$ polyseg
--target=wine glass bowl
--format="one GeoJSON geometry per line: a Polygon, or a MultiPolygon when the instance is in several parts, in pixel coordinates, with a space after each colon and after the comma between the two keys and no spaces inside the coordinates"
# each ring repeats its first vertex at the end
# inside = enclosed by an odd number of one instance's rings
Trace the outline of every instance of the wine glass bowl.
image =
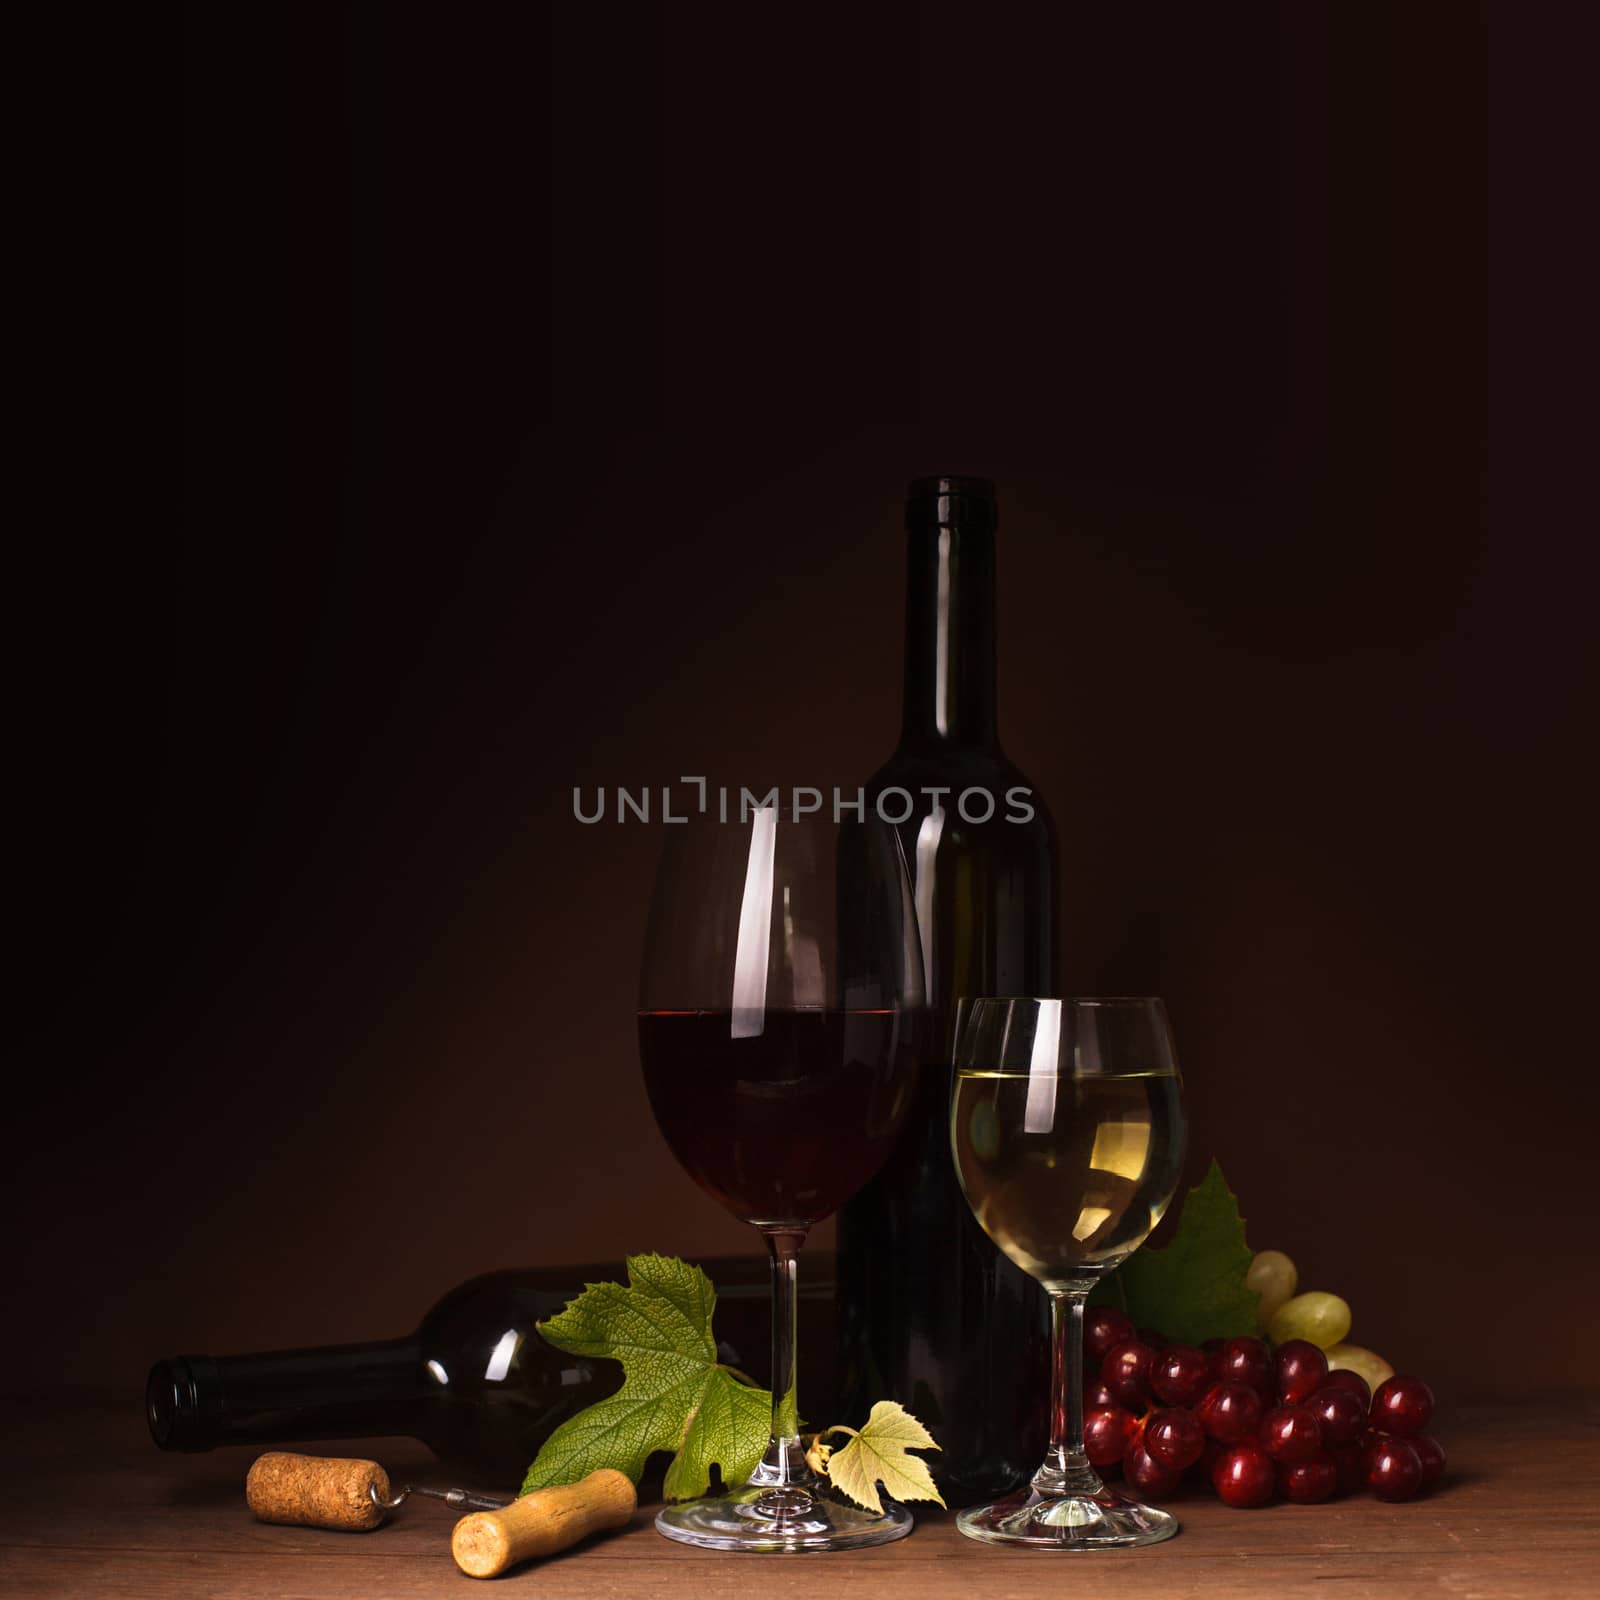
{"type": "Polygon", "coordinates": [[[951,1104],[951,1147],[960,1183],[976,1218],[998,1247],[1052,1296],[1053,1344],[1050,1451],[1027,1487],[992,1504],[968,1509],[956,1518],[960,1531],[978,1540],[1053,1549],[1085,1549],[1154,1543],[1177,1532],[1177,1519],[1105,1485],[1085,1455],[1082,1432],[1082,1313],[1092,1287],[1145,1241],[1170,1205],[1181,1172],[1185,1142],[1184,1095],[1165,1009],[1160,999],[1010,999],[970,999],[963,1004],[951,1104]]]}
{"type": "Polygon", "coordinates": [[[841,1501],[807,1465],[798,1435],[794,1372],[796,1256],[808,1230],[865,1184],[888,1154],[914,1089],[924,1008],[920,949],[909,879],[895,831],[879,821],[757,807],[736,820],[701,818],[668,828],[658,869],[645,947],[638,1025],[641,1062],[651,1109],[670,1150],[701,1189],[764,1236],[774,1265],[773,1426],[767,1452],[748,1484],[662,1510],[657,1529],[680,1542],[716,1548],[790,1551],[853,1548],[903,1537],[912,1522],[902,1507],[875,1514],[841,1501]]]}
{"type": "Polygon", "coordinates": [[[872,1176],[887,1154],[907,1099],[903,1013],[888,1007],[849,1009],[817,1006],[767,1008],[758,1027],[740,1028],[729,1009],[641,1012],[638,1025],[647,1089],[658,1127],[680,1163],[694,1180],[733,1215],[760,1228],[807,1229],[832,1212],[872,1176]],[[686,1074],[697,1080],[694,1093],[682,1092],[686,1074]]]}

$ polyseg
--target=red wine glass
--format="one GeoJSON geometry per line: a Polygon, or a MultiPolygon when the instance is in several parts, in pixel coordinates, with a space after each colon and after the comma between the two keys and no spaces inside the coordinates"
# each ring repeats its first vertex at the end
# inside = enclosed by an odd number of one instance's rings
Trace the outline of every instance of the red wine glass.
{"type": "Polygon", "coordinates": [[[798,1429],[795,1384],[796,1257],[807,1232],[872,1177],[890,1149],[914,1088],[924,1007],[919,941],[909,877],[895,831],[875,818],[759,807],[724,823],[708,816],[667,827],[646,938],[638,1022],[641,1060],[653,1116],[678,1161],[705,1192],[762,1234],[771,1254],[773,1287],[772,1426],[768,1450],[747,1485],[663,1509],[655,1521],[660,1532],[680,1542],[713,1548],[779,1551],[856,1548],[903,1537],[912,1518],[897,1504],[875,1514],[843,1501],[807,1465],[798,1429]]]}

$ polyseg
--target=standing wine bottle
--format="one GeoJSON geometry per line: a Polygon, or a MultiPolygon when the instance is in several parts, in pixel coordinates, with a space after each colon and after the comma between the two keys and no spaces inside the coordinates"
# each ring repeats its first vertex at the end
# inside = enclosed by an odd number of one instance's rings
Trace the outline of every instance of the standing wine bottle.
{"type": "MultiPolygon", "coordinates": [[[[515,1491],[544,1440],[561,1422],[621,1387],[621,1365],[564,1354],[542,1340],[535,1325],[558,1312],[591,1281],[626,1281],[621,1264],[494,1272],[471,1280],[444,1296],[408,1337],[386,1341],[229,1357],[182,1356],[156,1362],[147,1380],[146,1411],[152,1438],[163,1450],[204,1451],[222,1445],[399,1436],[421,1439],[453,1470],[480,1484],[515,1491]]],[[[765,1256],[708,1261],[704,1265],[718,1292],[714,1324],[720,1360],[746,1371],[759,1371],[769,1332],[769,1264],[765,1256]]],[[[831,1353],[833,1285],[819,1273],[801,1290],[799,1312],[817,1357],[831,1353]]],[[[802,1379],[823,1404],[831,1394],[831,1372],[802,1372],[802,1379]]]]}
{"type": "Polygon", "coordinates": [[[929,1425],[942,1449],[929,1463],[947,1499],[959,1505],[1001,1493],[1031,1473],[1046,1446],[1048,1422],[1037,1401],[1048,1380],[1048,1310],[1040,1287],[992,1248],[960,1192],[950,1150],[949,1116],[956,1001],[962,997],[1055,994],[1056,865],[1053,824],[1038,794],[999,749],[995,705],[995,495],[987,479],[941,476],[912,482],[907,505],[908,565],[903,727],[899,746],[868,787],[881,815],[897,823],[914,883],[930,1009],[929,1045],[915,1100],[895,1150],[878,1176],[841,1210],[838,1228],[841,1413],[854,1417],[879,1398],[898,1399],[929,1425]]]}

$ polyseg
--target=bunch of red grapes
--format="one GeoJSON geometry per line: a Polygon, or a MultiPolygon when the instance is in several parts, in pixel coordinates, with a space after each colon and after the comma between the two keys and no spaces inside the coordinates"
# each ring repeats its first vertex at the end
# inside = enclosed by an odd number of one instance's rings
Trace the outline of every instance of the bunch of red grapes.
{"type": "Polygon", "coordinates": [[[1437,1480],[1446,1464],[1440,1444],[1426,1431],[1434,1411],[1434,1394],[1419,1377],[1395,1375],[1373,1392],[1357,1372],[1329,1368],[1324,1351],[1306,1340],[1292,1339],[1275,1347],[1253,1336],[1209,1341],[1204,1347],[1171,1343],[1148,1330],[1138,1330],[1121,1310],[1101,1306],[1085,1314],[1085,1449],[1092,1464],[1103,1472],[1118,1466],[1138,1494],[1157,1501],[1176,1492],[1188,1472],[1199,1474],[1230,1507],[1264,1506],[1280,1494],[1293,1503],[1315,1503],[1365,1488],[1383,1501],[1408,1501],[1437,1480]]]}

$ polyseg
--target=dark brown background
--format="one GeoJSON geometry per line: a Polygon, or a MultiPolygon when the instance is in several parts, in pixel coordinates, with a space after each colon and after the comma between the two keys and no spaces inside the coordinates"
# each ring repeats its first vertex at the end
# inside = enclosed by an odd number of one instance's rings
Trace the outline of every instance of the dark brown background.
{"type": "MultiPolygon", "coordinates": [[[[138,1385],[151,1357],[395,1333],[456,1279],[501,1264],[748,1249],[749,1240],[680,1174],[654,1132],[637,1072],[631,1010],[654,831],[574,822],[571,789],[706,774],[736,783],[859,781],[893,745],[898,718],[903,482],[926,471],[987,472],[1002,489],[1001,728],[1060,824],[1067,989],[1164,992],[1177,1024],[1194,1116],[1193,1171],[1220,1157],[1260,1246],[1277,1245],[1355,1305],[1355,1336],[1454,1393],[1551,1391],[1590,1378],[1594,1067],[1584,668],[1591,632],[1592,439],[1576,355],[1584,58],[1551,10],[1293,5],[1285,7],[811,7],[759,25],[741,8],[197,8],[187,38],[186,233],[140,200],[113,253],[158,264],[160,302],[116,301],[112,318],[154,328],[167,372],[180,241],[187,326],[182,489],[64,539],[72,587],[52,594],[30,769],[45,813],[25,852],[38,867],[10,1140],[8,1371],[138,1385]]],[[[94,362],[124,402],[104,433],[147,423],[170,461],[174,414],[94,362]]],[[[178,167],[121,168],[111,139],[106,198],[171,185],[178,167]]]]}

